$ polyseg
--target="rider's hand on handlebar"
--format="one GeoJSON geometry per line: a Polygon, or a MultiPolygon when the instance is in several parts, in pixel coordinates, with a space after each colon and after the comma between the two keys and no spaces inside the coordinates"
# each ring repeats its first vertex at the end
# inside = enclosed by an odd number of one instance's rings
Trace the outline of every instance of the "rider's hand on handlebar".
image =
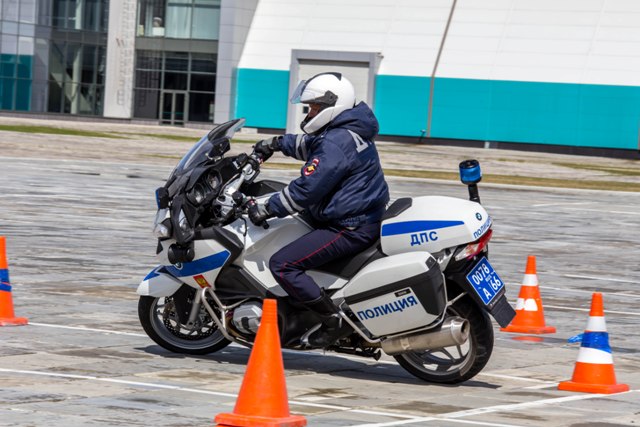
{"type": "Polygon", "coordinates": [[[265,221],[275,215],[270,211],[267,203],[258,203],[254,200],[251,200],[248,205],[248,214],[249,218],[254,225],[259,226],[264,225],[265,221]]]}
{"type": "Polygon", "coordinates": [[[260,155],[263,161],[267,160],[272,156],[275,151],[280,151],[280,144],[281,136],[277,136],[268,139],[259,141],[254,147],[254,152],[260,155]]]}

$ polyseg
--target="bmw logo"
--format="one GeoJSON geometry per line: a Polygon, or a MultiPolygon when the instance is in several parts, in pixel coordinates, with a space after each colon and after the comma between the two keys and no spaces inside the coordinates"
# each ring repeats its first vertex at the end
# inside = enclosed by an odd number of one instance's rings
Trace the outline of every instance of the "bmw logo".
{"type": "Polygon", "coordinates": [[[482,219],[482,215],[478,212],[477,214],[476,212],[476,217],[478,221],[481,221],[482,219]]]}

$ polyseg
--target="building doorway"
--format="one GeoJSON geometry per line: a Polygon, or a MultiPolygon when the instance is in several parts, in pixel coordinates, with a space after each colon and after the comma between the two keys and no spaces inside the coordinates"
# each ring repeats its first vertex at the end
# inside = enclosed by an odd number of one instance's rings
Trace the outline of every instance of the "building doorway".
{"type": "Polygon", "coordinates": [[[166,125],[183,126],[187,115],[187,91],[165,91],[162,92],[162,100],[160,105],[161,109],[159,116],[160,118],[160,123],[166,125]]]}

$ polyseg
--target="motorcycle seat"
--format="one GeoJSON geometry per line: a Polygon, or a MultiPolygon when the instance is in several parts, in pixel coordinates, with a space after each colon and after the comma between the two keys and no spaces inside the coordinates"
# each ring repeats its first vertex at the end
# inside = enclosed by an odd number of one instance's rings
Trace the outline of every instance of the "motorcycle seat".
{"type": "Polygon", "coordinates": [[[366,265],[374,260],[379,259],[385,256],[381,250],[379,239],[375,244],[361,252],[356,254],[352,257],[347,257],[332,261],[314,269],[314,270],[334,275],[346,279],[351,279],[360,270],[366,265]]]}

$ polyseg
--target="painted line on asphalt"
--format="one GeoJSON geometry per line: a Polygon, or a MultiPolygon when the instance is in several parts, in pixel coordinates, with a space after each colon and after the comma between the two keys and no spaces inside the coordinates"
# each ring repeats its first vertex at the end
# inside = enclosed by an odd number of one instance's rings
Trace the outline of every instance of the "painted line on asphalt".
{"type": "MultiPolygon", "coordinates": [[[[15,374],[41,376],[56,378],[70,379],[90,381],[95,381],[119,384],[135,387],[174,390],[184,392],[209,395],[237,399],[238,395],[233,393],[225,393],[166,384],[144,382],[92,376],[87,375],[65,374],[54,372],[41,371],[19,370],[0,368],[0,372],[15,374]]],[[[289,400],[289,405],[295,405],[349,412],[354,412],[372,415],[407,419],[411,420],[422,417],[378,411],[365,410],[361,410],[343,406],[314,403],[293,400],[289,400]]]]}
{"type": "MultiPolygon", "coordinates": [[[[412,424],[418,422],[437,421],[435,420],[499,427],[508,425],[503,424],[489,423],[466,420],[459,420],[459,418],[497,412],[507,412],[527,408],[605,396],[601,394],[572,396],[515,404],[501,405],[443,414],[437,416],[423,417],[357,409],[335,405],[330,405],[300,401],[289,401],[290,405],[295,405],[374,415],[385,416],[395,418],[404,418],[404,420],[387,423],[355,425],[350,427],[379,427],[412,424]]],[[[142,382],[73,374],[64,374],[53,372],[18,370],[0,368],[0,372],[34,375],[115,383],[132,386],[172,390],[225,397],[237,398],[237,394],[217,392],[190,388],[166,384],[142,382]]],[[[82,327],[74,327],[37,323],[30,323],[36,326],[50,327],[125,335],[147,337],[141,334],[82,327]]],[[[544,381],[529,378],[487,373],[479,373],[479,375],[525,381],[540,382],[544,381]]],[[[317,354],[301,352],[295,354],[321,356],[321,354],[317,354]]],[[[553,385],[546,383],[535,387],[545,388],[553,385]]],[[[396,364],[390,361],[379,361],[375,363],[382,363],[396,364]]],[[[361,361],[361,358],[344,357],[361,361]]],[[[640,391],[640,390],[632,390],[621,394],[640,391]]]]}
{"type": "MultiPolygon", "coordinates": [[[[551,308],[555,309],[573,311],[590,312],[590,309],[586,308],[579,308],[573,307],[559,306],[544,304],[544,308],[551,308]]],[[[640,316],[640,312],[627,312],[619,311],[605,310],[605,314],[614,314],[634,316],[640,316]]]]}
{"type": "MultiPolygon", "coordinates": [[[[562,288],[550,286],[538,286],[542,289],[547,289],[567,293],[571,293],[586,294],[591,295],[595,291],[591,290],[575,289],[562,288]]],[[[619,298],[640,299],[640,295],[614,292],[603,292],[604,296],[619,298]]],[[[618,282],[625,283],[635,283],[630,281],[629,282],[623,281],[618,282]]],[[[563,277],[570,277],[572,276],[566,275],[563,277]]],[[[603,278],[600,280],[607,280],[609,279],[603,278]]]]}
{"type": "MultiPolygon", "coordinates": [[[[603,277],[583,275],[568,274],[564,274],[565,277],[585,279],[594,280],[599,280],[615,282],[623,283],[636,284],[639,282],[635,281],[623,279],[618,279],[610,277],[603,277]]],[[[629,296],[640,298],[640,295],[631,295],[629,296]]],[[[621,295],[626,295],[613,292],[610,294],[621,295]]],[[[591,292],[589,291],[583,291],[586,292],[591,292]]]]}
{"type": "MultiPolygon", "coordinates": [[[[384,423],[366,424],[355,425],[350,427],[381,427],[413,424],[418,422],[441,421],[448,421],[461,423],[499,427],[512,425],[465,420],[459,418],[498,412],[506,412],[573,401],[584,400],[609,396],[600,394],[572,396],[515,404],[500,405],[442,414],[438,416],[422,417],[367,410],[362,410],[336,405],[330,405],[296,401],[289,401],[289,405],[295,405],[380,416],[399,418],[404,418],[404,420],[384,423]]],[[[0,368],[0,372],[16,374],[30,375],[90,381],[95,381],[119,384],[136,387],[162,389],[232,398],[236,399],[238,394],[211,391],[158,383],[154,383],[106,378],[84,375],[66,374],[42,371],[17,370],[0,368]]],[[[631,390],[631,391],[617,394],[620,395],[639,391],[631,390]]]]}
{"type": "MultiPolygon", "coordinates": [[[[491,406],[487,407],[448,413],[439,415],[408,420],[382,423],[352,425],[351,427],[381,427],[405,425],[421,422],[438,421],[474,423],[483,423],[480,425],[495,426],[504,426],[504,424],[487,423],[462,420],[460,418],[492,413],[507,412],[511,412],[519,410],[543,406],[549,406],[562,403],[576,401],[607,397],[611,397],[614,395],[606,394],[590,394],[588,395],[568,396],[564,397],[512,404],[491,406]]],[[[620,395],[638,392],[639,390],[632,390],[625,392],[615,394],[620,395]]]]}
{"type": "Polygon", "coordinates": [[[73,330],[77,330],[95,332],[105,333],[109,334],[130,336],[141,337],[147,337],[146,334],[127,332],[109,330],[92,328],[84,327],[79,327],[60,325],[41,323],[29,322],[29,325],[56,328],[73,330]]]}
{"type": "Polygon", "coordinates": [[[378,427],[395,426],[411,424],[420,422],[420,423],[424,422],[437,421],[442,422],[464,424],[478,425],[492,427],[523,427],[522,425],[506,424],[487,422],[457,419],[446,419],[439,417],[425,417],[414,420],[404,421],[398,421],[382,423],[370,424],[365,424],[353,426],[348,427],[378,427]]]}
{"type": "Polygon", "coordinates": [[[537,207],[555,207],[570,206],[583,205],[587,205],[596,203],[598,202],[592,201],[588,202],[576,202],[554,203],[541,203],[532,205],[532,207],[536,208],[537,207]]]}
{"type": "Polygon", "coordinates": [[[576,208],[566,208],[565,211],[570,211],[591,212],[604,213],[619,214],[623,214],[636,216],[640,215],[640,212],[636,211],[624,211],[606,210],[596,209],[576,208]]]}
{"type": "MultiPolygon", "coordinates": [[[[129,336],[148,338],[146,334],[116,331],[101,329],[50,324],[29,322],[29,324],[35,326],[58,328],[83,331],[96,332],[129,336]]],[[[387,360],[380,360],[376,361],[361,357],[347,355],[336,353],[332,353],[332,357],[338,357],[344,359],[368,364],[374,367],[377,365],[389,365],[398,366],[397,361],[387,360]]],[[[488,372],[481,372],[476,375],[519,381],[542,383],[547,383],[549,381],[532,378],[522,377],[500,374],[495,374],[488,372]]],[[[282,349],[282,354],[294,354],[299,356],[312,357],[325,357],[325,353],[321,350],[313,351],[305,351],[282,349]]],[[[244,346],[236,343],[231,343],[230,346],[235,348],[248,349],[244,346]]]]}

